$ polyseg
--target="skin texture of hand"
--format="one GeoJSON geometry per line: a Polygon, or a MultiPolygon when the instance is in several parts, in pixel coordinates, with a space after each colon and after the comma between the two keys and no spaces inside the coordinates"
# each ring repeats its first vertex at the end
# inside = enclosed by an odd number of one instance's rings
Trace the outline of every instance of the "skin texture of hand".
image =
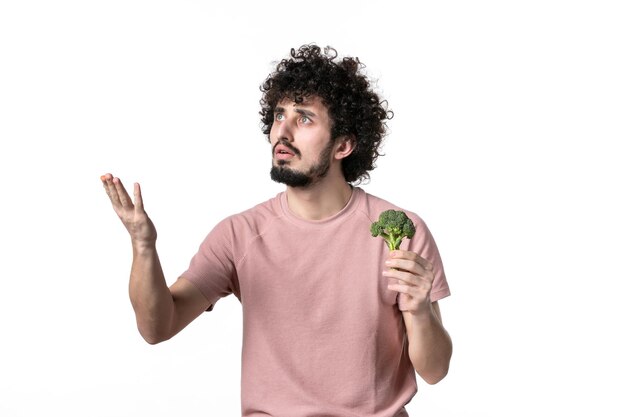
{"type": "Polygon", "coordinates": [[[431,305],[430,294],[434,277],[432,265],[429,261],[410,251],[395,250],[391,252],[389,258],[385,263],[390,269],[383,271],[383,275],[389,278],[388,289],[399,292],[398,305],[399,309],[404,312],[409,312],[416,316],[427,315],[431,313],[431,305]]]}
{"type": "Polygon", "coordinates": [[[156,229],[144,209],[140,185],[137,183],[134,184],[134,204],[127,192],[120,179],[109,174],[104,174],[101,178],[102,183],[116,213],[119,217],[129,233],[134,244],[152,244],[156,241],[157,235],[156,229]]]}

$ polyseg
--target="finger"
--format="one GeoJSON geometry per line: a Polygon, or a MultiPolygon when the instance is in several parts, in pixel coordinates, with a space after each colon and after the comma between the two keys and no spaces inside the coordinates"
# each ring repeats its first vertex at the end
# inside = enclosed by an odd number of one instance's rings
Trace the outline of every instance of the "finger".
{"type": "Polygon", "coordinates": [[[402,259],[396,258],[392,258],[385,261],[385,265],[389,267],[409,272],[418,275],[425,275],[427,272],[423,266],[413,260],[402,259]]]}
{"type": "Polygon", "coordinates": [[[428,260],[419,256],[418,257],[416,261],[427,271],[433,271],[433,263],[428,260]]]}
{"type": "Polygon", "coordinates": [[[411,287],[411,286],[400,284],[388,284],[387,288],[394,291],[411,295],[413,295],[413,291],[411,287]]]}
{"type": "Polygon", "coordinates": [[[108,174],[104,180],[104,183],[105,189],[111,201],[112,205],[116,208],[121,207],[121,203],[119,198],[118,193],[113,182],[113,177],[109,175],[108,174]]]}
{"type": "Polygon", "coordinates": [[[434,280],[434,275],[432,270],[428,270],[424,267],[418,263],[414,261],[402,260],[393,260],[386,263],[388,267],[398,270],[403,271],[416,276],[419,278],[432,283],[434,280]]]}
{"type": "Polygon", "coordinates": [[[400,282],[415,286],[420,284],[423,279],[417,275],[407,272],[395,269],[391,269],[383,271],[383,276],[389,278],[394,279],[400,282]]]}
{"type": "Polygon", "coordinates": [[[133,204],[124,186],[119,178],[113,178],[112,181],[115,187],[118,197],[123,208],[134,208],[133,204]]]}
{"type": "Polygon", "coordinates": [[[428,282],[424,280],[416,280],[419,281],[415,283],[413,282],[409,282],[394,278],[388,277],[388,286],[393,285],[399,285],[408,287],[413,289],[417,291],[430,292],[433,286],[428,282]]]}
{"type": "Polygon", "coordinates": [[[432,275],[430,273],[424,276],[411,274],[412,273],[392,269],[383,271],[383,275],[389,278],[390,283],[394,283],[393,281],[398,284],[408,285],[414,287],[419,287],[429,292],[432,287],[432,281],[433,283],[432,275]]]}
{"type": "Polygon", "coordinates": [[[103,187],[107,193],[108,195],[108,191],[107,180],[109,175],[108,173],[101,176],[100,175],[100,179],[102,183],[103,187]]]}
{"type": "Polygon", "coordinates": [[[404,250],[398,249],[389,252],[390,257],[409,258],[413,258],[416,254],[415,252],[404,250]]]}
{"type": "Polygon", "coordinates": [[[144,212],[143,198],[142,197],[140,185],[139,183],[135,183],[134,186],[134,194],[135,206],[135,210],[139,212],[144,212]]]}
{"type": "Polygon", "coordinates": [[[108,173],[101,176],[100,175],[100,179],[105,190],[106,191],[108,192],[108,179],[109,181],[112,177],[111,174],[108,173]]]}
{"type": "Polygon", "coordinates": [[[390,253],[390,257],[393,259],[406,259],[414,261],[423,267],[426,271],[432,271],[433,267],[431,262],[412,251],[395,250],[390,253]]]}

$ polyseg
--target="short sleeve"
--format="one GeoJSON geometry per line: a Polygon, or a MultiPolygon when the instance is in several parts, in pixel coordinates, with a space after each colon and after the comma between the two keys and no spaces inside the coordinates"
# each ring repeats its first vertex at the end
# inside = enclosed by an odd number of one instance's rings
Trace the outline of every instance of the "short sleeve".
{"type": "Polygon", "coordinates": [[[430,231],[424,221],[420,218],[416,216],[412,218],[416,227],[416,232],[414,236],[410,241],[407,250],[415,252],[423,258],[431,262],[433,266],[434,278],[433,284],[431,290],[431,301],[434,302],[450,295],[450,292],[445,273],[442,260],[438,249],[434,239],[430,231]]]}
{"type": "Polygon", "coordinates": [[[189,281],[196,286],[211,304],[207,311],[211,311],[219,299],[234,292],[239,299],[239,289],[233,254],[233,230],[231,220],[227,218],[221,222],[208,234],[191,260],[188,269],[179,277],[189,281]]]}

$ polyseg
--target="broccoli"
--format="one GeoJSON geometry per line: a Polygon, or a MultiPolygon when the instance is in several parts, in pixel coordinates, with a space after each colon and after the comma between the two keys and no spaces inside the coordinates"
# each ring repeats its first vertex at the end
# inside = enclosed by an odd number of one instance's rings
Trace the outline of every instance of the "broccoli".
{"type": "Polygon", "coordinates": [[[393,210],[386,210],[380,214],[378,221],[371,224],[370,230],[373,237],[381,236],[386,242],[390,251],[397,250],[400,246],[401,242],[404,237],[411,238],[415,235],[415,227],[413,223],[403,211],[393,210]]]}

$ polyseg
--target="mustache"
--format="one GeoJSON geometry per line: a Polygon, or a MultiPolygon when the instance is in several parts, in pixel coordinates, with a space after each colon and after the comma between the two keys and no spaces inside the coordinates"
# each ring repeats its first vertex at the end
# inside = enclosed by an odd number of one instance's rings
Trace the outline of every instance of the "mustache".
{"type": "Polygon", "coordinates": [[[281,139],[273,146],[272,153],[273,154],[275,153],[275,149],[278,145],[282,145],[286,147],[291,151],[297,156],[301,156],[300,151],[288,142],[287,140],[281,139]]]}

